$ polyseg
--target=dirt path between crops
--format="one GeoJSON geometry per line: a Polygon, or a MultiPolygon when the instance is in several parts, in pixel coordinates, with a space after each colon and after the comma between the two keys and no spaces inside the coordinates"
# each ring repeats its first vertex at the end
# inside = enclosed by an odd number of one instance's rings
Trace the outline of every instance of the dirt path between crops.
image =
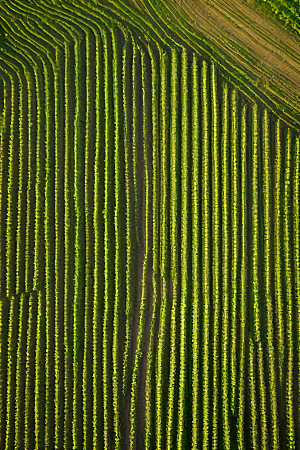
{"type": "MultiPolygon", "coordinates": [[[[204,34],[216,44],[221,45],[224,51],[237,61],[241,62],[241,57],[233,47],[232,44],[238,47],[258,62],[256,73],[260,80],[267,80],[280,86],[289,97],[290,95],[296,104],[295,97],[300,100],[300,40],[283,29],[276,22],[272,23],[270,18],[253,9],[250,5],[240,0],[233,0],[229,3],[223,0],[214,1],[210,0],[174,0],[192,19],[191,24],[204,34]],[[281,75],[279,79],[275,79],[277,75],[281,75]]],[[[243,63],[247,66],[247,58],[243,63]]],[[[263,86],[258,86],[264,90],[263,86]]]]}

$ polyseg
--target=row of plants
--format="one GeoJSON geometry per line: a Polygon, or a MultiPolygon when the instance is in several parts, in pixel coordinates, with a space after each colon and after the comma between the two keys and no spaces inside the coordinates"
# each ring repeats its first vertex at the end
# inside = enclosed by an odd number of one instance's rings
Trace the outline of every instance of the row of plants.
{"type": "Polygon", "coordinates": [[[145,53],[144,49],[140,47],[141,58],[142,84],[143,125],[143,140],[144,160],[145,176],[144,174],[145,192],[145,240],[143,268],[141,292],[141,300],[139,312],[139,317],[137,339],[136,348],[134,356],[131,391],[130,414],[130,450],[134,450],[136,447],[137,421],[137,413],[138,391],[139,375],[143,344],[145,325],[145,312],[148,300],[146,280],[148,275],[149,257],[150,248],[149,247],[149,207],[150,201],[149,190],[149,147],[148,128],[149,124],[147,118],[149,117],[148,104],[148,97],[149,93],[147,89],[148,83],[148,74],[146,68],[145,53]]]}
{"type": "MultiPolygon", "coordinates": [[[[203,436],[203,445],[209,448],[211,437],[216,448],[221,424],[217,421],[221,403],[223,412],[223,443],[229,449],[231,438],[229,416],[238,413],[239,446],[244,446],[246,352],[250,350],[250,399],[254,406],[259,404],[260,422],[253,411],[253,441],[257,448],[267,446],[267,392],[270,393],[273,446],[278,439],[272,298],[258,296],[258,216],[259,209],[258,119],[255,108],[253,117],[253,283],[254,283],[254,339],[248,346],[246,327],[247,181],[246,109],[244,107],[241,121],[242,146],[238,143],[238,103],[236,90],[233,93],[229,110],[229,84],[223,85],[222,171],[218,161],[218,99],[216,69],[213,64],[211,73],[205,60],[201,68],[201,95],[198,93],[200,83],[196,55],[190,65],[187,53],[182,51],[182,75],[180,80],[177,49],[172,48],[170,69],[166,54],[163,58],[162,71],[157,66],[156,56],[149,44],[148,49],[151,61],[151,84],[147,79],[145,46],[135,51],[142,54],[143,121],[145,159],[146,223],[149,228],[150,200],[150,176],[153,175],[153,274],[154,303],[150,328],[150,348],[147,356],[146,448],[164,446],[164,431],[169,449],[174,443],[177,430],[177,444],[185,449],[187,438],[197,448],[203,436]],[[229,315],[229,279],[222,276],[223,284],[222,311],[220,307],[221,294],[216,290],[219,275],[220,225],[223,235],[222,273],[229,269],[229,212],[232,206],[232,274],[231,286],[234,297],[229,315]],[[241,228],[242,265],[238,275],[239,172],[239,152],[241,150],[241,228]],[[169,240],[171,249],[172,306],[169,312],[165,278],[169,240]],[[180,344],[177,340],[179,257],[181,258],[182,298],[180,344]],[[213,332],[214,347],[211,355],[209,346],[210,315],[209,291],[213,287],[214,301],[213,332]],[[166,80],[170,78],[170,156],[167,143],[167,116],[165,108],[168,101],[166,80]],[[168,334],[163,330],[170,317],[170,371],[163,363],[168,334]],[[267,358],[264,355],[261,308],[267,310],[267,358]],[[187,268],[189,221],[192,220],[192,272],[187,268]],[[202,212],[202,284],[197,276],[199,270],[200,206],[202,212]],[[217,364],[222,361],[222,396],[208,385],[211,373],[216,387],[221,375],[217,364]],[[188,340],[192,331],[193,376],[188,375],[188,340]],[[210,249],[210,203],[213,204],[213,240],[217,247],[213,249],[211,262],[210,249]],[[231,199],[229,200],[229,119],[233,128],[231,129],[231,199]],[[188,409],[191,403],[188,395],[191,383],[193,401],[191,409],[193,436],[190,438],[188,409]],[[148,128],[147,98],[152,94],[152,129],[148,128]],[[168,398],[156,382],[169,377],[168,398]],[[170,228],[167,221],[167,187],[170,175],[170,228]],[[202,180],[198,172],[200,162],[200,115],[202,128],[202,180]],[[179,204],[182,206],[181,255],[179,252],[179,204]],[[152,175],[147,132],[153,135],[152,175]],[[217,332],[222,316],[224,339],[220,348],[217,332]],[[237,315],[239,277],[241,280],[241,316],[237,315]],[[182,183],[178,166],[179,140],[181,139],[182,183]],[[162,153],[154,136],[162,129],[162,153]],[[193,161],[191,192],[189,192],[189,160],[193,161]],[[237,330],[240,325],[240,359],[237,356],[237,330]],[[222,203],[219,203],[219,174],[222,178],[222,203]],[[158,287],[161,278],[162,303],[159,310],[158,287]],[[192,125],[191,154],[189,155],[188,134],[192,125]],[[189,299],[190,275],[194,281],[191,300],[189,299]],[[188,78],[191,75],[191,103],[189,103],[188,78]],[[177,369],[180,370],[180,391],[176,385],[177,369]],[[256,388],[255,364],[258,364],[259,382],[256,388]],[[182,107],[182,129],[179,129],[179,108],[182,107]],[[202,290],[203,317],[200,317],[200,294],[202,290]],[[271,386],[266,389],[264,378],[267,372],[271,386]],[[155,349],[156,328],[159,329],[157,354],[155,349]],[[199,320],[203,320],[201,349],[199,320]],[[182,358],[177,368],[177,347],[182,358]],[[158,361],[156,377],[154,377],[155,357],[158,361]],[[210,428],[210,413],[213,413],[213,428],[210,428]],[[210,164],[210,140],[212,145],[212,165],[210,164]],[[196,357],[202,348],[201,362],[196,357]],[[210,276],[210,263],[212,262],[213,278],[210,276]],[[200,397],[200,381],[202,381],[202,398],[200,397]],[[170,158],[170,174],[168,173],[168,158],[170,158]],[[202,190],[202,201],[200,205],[200,185],[202,190]],[[165,422],[165,410],[170,413],[165,422]],[[255,394],[258,386],[259,403],[255,394]],[[209,89],[209,75],[211,74],[211,89],[209,89]],[[181,91],[181,106],[179,101],[179,90],[181,91]],[[239,366],[239,379],[236,369],[239,366]]],[[[45,223],[43,224],[44,212],[36,216],[41,236],[36,231],[35,264],[45,259],[46,272],[37,265],[35,275],[36,284],[46,282],[45,297],[40,297],[39,320],[46,320],[45,326],[37,322],[36,362],[36,438],[39,445],[50,446],[54,438],[57,446],[61,442],[62,420],[61,380],[58,368],[65,357],[64,390],[66,403],[64,413],[64,444],[70,445],[70,408],[73,422],[73,444],[89,446],[92,433],[94,446],[103,441],[107,449],[114,439],[116,445],[121,445],[120,384],[123,382],[123,395],[131,382],[131,448],[135,447],[138,426],[138,389],[144,336],[147,264],[150,250],[148,247],[149,229],[146,228],[146,252],[143,267],[142,304],[139,313],[140,324],[132,381],[126,357],[123,359],[123,375],[119,366],[120,336],[120,191],[119,130],[121,126],[119,114],[117,60],[110,57],[110,33],[101,32],[105,50],[102,63],[97,59],[96,80],[101,77],[101,64],[105,64],[106,157],[105,189],[101,189],[101,81],[96,81],[96,113],[97,113],[94,198],[104,198],[105,283],[100,282],[101,265],[98,261],[102,254],[100,211],[103,209],[95,202],[92,226],[92,210],[88,199],[92,195],[90,172],[92,161],[90,136],[93,94],[91,94],[92,81],[80,74],[85,64],[88,72],[92,70],[90,47],[93,34],[88,30],[85,42],[75,41],[75,67],[77,97],[75,132],[75,218],[78,221],[75,233],[77,253],[75,254],[75,298],[74,317],[71,306],[72,260],[69,255],[73,247],[71,230],[73,201],[68,191],[72,189],[72,115],[68,114],[70,90],[65,86],[65,111],[60,106],[61,98],[58,94],[63,74],[59,70],[60,54],[57,46],[54,52],[55,59],[50,51],[46,59],[41,66],[35,64],[36,88],[42,110],[39,114],[40,121],[45,113],[46,143],[45,223]],[[59,168],[60,114],[65,113],[65,181],[64,206],[66,220],[65,236],[61,236],[59,199],[62,200],[62,171],[59,168]],[[62,274],[60,271],[63,247],[66,257],[63,265],[67,285],[64,293],[65,352],[60,339],[62,274]],[[105,286],[104,323],[101,325],[100,300],[102,286],[105,286]],[[93,325],[93,388],[89,362],[91,360],[91,330],[93,325]],[[55,95],[52,115],[49,94],[53,82],[55,95]],[[55,167],[51,151],[53,128],[55,132],[55,167]],[[103,409],[104,436],[101,436],[101,422],[98,421],[103,409]],[[55,230],[55,260],[54,262],[51,246],[55,230]],[[46,259],[39,239],[45,242],[46,259]],[[83,97],[86,98],[87,108],[80,106],[83,97]],[[73,388],[74,404],[70,404],[70,393],[73,388]],[[74,320],[74,343],[70,337],[74,320]],[[93,253],[95,253],[95,268],[92,276],[93,253]],[[73,352],[73,374],[69,362],[73,352]],[[91,315],[92,295],[94,296],[94,310],[91,315]],[[99,346],[103,367],[99,361],[99,346]],[[50,362],[55,361],[55,372],[50,362]],[[46,405],[46,418],[42,407],[46,405]],[[40,72],[41,67],[45,72],[42,77],[40,72]],[[51,168],[56,168],[52,178],[51,168]],[[55,341],[51,341],[55,329],[55,341]],[[99,377],[103,374],[103,380],[99,383],[99,377]]],[[[137,214],[131,217],[130,202],[138,210],[139,201],[134,194],[139,191],[136,176],[136,191],[130,191],[130,164],[129,149],[125,153],[127,211],[127,319],[126,343],[129,356],[132,339],[130,329],[132,323],[132,299],[134,297],[130,266],[133,252],[131,239],[137,214]]],[[[294,320],[287,327],[287,359],[288,387],[286,393],[287,423],[291,448],[295,438],[293,385],[291,374],[294,367],[293,329],[296,325],[294,320]]],[[[270,171],[268,117],[264,121],[264,213],[269,214],[271,187],[268,180],[270,171]]],[[[284,236],[287,243],[284,249],[286,277],[291,282],[291,229],[289,215],[284,215],[284,234],[278,224],[279,263],[282,258],[280,247],[284,236]]],[[[278,196],[275,198],[284,214],[290,214],[291,144],[288,136],[284,206],[278,196]]],[[[10,418],[7,442],[12,440],[14,422],[16,443],[20,442],[21,412],[21,390],[16,386],[17,415],[10,418]]],[[[37,204],[43,207],[43,147],[37,146],[37,204]]],[[[264,245],[266,294],[270,292],[270,248],[264,245]]],[[[72,46],[64,46],[66,84],[70,82],[72,46]]],[[[286,284],[288,300],[287,315],[292,320],[291,290],[286,284]]],[[[16,364],[17,381],[24,377],[19,359],[16,364]]],[[[268,215],[264,218],[266,243],[270,234],[268,215]]],[[[123,105],[126,124],[127,92],[123,90],[123,105]]],[[[113,53],[116,56],[119,45],[112,33],[113,53]]],[[[42,139],[44,125],[41,123],[37,134],[42,139]]],[[[95,46],[101,52],[102,45],[99,36],[95,46]]],[[[20,328],[20,341],[24,342],[24,329],[20,328]]],[[[276,338],[280,339],[280,327],[276,327],[276,338]]],[[[279,163],[276,162],[276,177],[279,178],[279,163]]],[[[28,329],[33,329],[33,319],[30,319],[28,329]]],[[[26,423],[29,423],[29,409],[26,411],[26,423]]],[[[20,344],[14,355],[21,351],[23,343],[20,344]]],[[[29,392],[30,378],[24,389],[29,392]]],[[[136,161],[140,146],[136,145],[136,161]]],[[[16,375],[9,371],[9,380],[16,375]]],[[[30,441],[30,431],[24,437],[30,441]]],[[[40,55],[46,58],[45,53],[40,49],[40,55]]],[[[17,210],[17,203],[10,203],[17,210]]],[[[27,208],[33,208],[28,200],[27,208]]]]}
{"type": "Polygon", "coordinates": [[[104,68],[103,48],[100,30],[96,35],[95,44],[96,61],[95,98],[96,129],[95,146],[94,177],[94,199],[93,222],[94,244],[94,273],[93,296],[93,359],[92,363],[93,369],[93,397],[92,401],[93,409],[93,417],[92,421],[93,429],[93,445],[96,449],[102,441],[103,434],[101,426],[103,418],[103,397],[102,374],[102,352],[98,349],[102,349],[102,324],[104,296],[103,287],[104,280],[103,265],[103,238],[104,218],[102,213],[104,202],[104,159],[102,150],[104,141],[103,131],[104,117],[104,79],[103,66],[104,68]]]}
{"type": "MultiPolygon", "coordinates": [[[[247,208],[247,200],[248,188],[247,179],[248,175],[247,168],[247,122],[248,118],[247,109],[247,104],[243,104],[241,116],[240,130],[241,140],[241,158],[240,156],[241,178],[241,247],[240,284],[240,351],[239,371],[238,390],[238,400],[237,437],[238,449],[242,450],[245,445],[244,420],[245,420],[245,376],[247,364],[246,347],[247,300],[248,279],[247,274],[248,261],[247,246],[247,227],[248,223],[247,208]]],[[[236,93],[233,93],[232,106],[236,106],[236,93]]],[[[233,124],[237,118],[237,107],[232,112],[234,117],[233,124]]]]}
{"type": "Polygon", "coordinates": [[[169,226],[168,219],[168,209],[167,207],[169,195],[168,189],[169,179],[169,157],[168,153],[169,147],[169,98],[168,94],[169,74],[169,54],[160,52],[160,63],[161,85],[160,91],[161,95],[160,100],[160,137],[161,141],[160,152],[160,174],[161,178],[160,191],[160,286],[161,304],[159,318],[159,324],[157,348],[156,374],[155,383],[156,390],[155,394],[156,402],[155,406],[156,414],[156,428],[155,432],[156,440],[156,449],[163,449],[163,439],[165,427],[162,410],[165,404],[164,387],[166,379],[166,337],[167,331],[168,299],[167,284],[168,262],[168,230],[169,226]]]}
{"type": "Polygon", "coordinates": [[[160,223],[159,219],[160,205],[159,201],[160,183],[159,132],[159,66],[154,49],[148,44],[148,48],[151,64],[151,98],[152,120],[152,134],[153,138],[152,151],[152,192],[153,236],[152,249],[153,259],[152,278],[153,294],[152,315],[151,319],[149,347],[147,355],[146,383],[145,390],[145,448],[148,450],[152,448],[155,434],[154,430],[155,408],[154,402],[155,394],[155,347],[157,323],[156,319],[158,312],[158,305],[159,297],[158,293],[159,279],[159,257],[160,253],[159,238],[160,223]]]}
{"type": "Polygon", "coordinates": [[[86,128],[85,137],[85,146],[84,157],[85,159],[84,178],[85,240],[85,285],[84,332],[83,381],[82,385],[83,399],[83,444],[86,448],[91,441],[93,416],[92,403],[92,371],[90,370],[92,363],[92,314],[93,292],[94,281],[93,277],[94,253],[93,206],[94,200],[93,191],[94,187],[93,178],[93,170],[95,141],[93,132],[94,126],[94,91],[95,69],[95,39],[93,30],[88,28],[86,35],[86,108],[85,126],[86,128]]]}
{"type": "Polygon", "coordinates": [[[231,255],[231,283],[230,332],[231,351],[230,352],[230,389],[231,395],[230,402],[232,414],[236,414],[237,400],[237,316],[238,294],[238,281],[240,275],[238,271],[238,262],[240,245],[239,220],[239,191],[240,193],[239,176],[239,116],[238,112],[239,104],[238,90],[232,88],[231,97],[231,179],[231,255]]]}
{"type": "Polygon", "coordinates": [[[264,253],[265,257],[264,266],[264,277],[265,283],[264,288],[267,310],[267,345],[269,380],[269,395],[271,406],[272,438],[272,447],[275,449],[279,448],[279,429],[278,418],[277,395],[276,383],[275,362],[274,340],[273,325],[273,313],[271,283],[271,263],[270,259],[271,249],[271,229],[270,225],[271,179],[270,150],[270,127],[268,110],[264,109],[263,114],[263,177],[264,181],[263,186],[264,210],[264,253]]]}
{"type": "Polygon", "coordinates": [[[187,333],[188,329],[187,317],[188,313],[189,291],[188,293],[189,283],[188,256],[188,222],[189,200],[189,103],[189,72],[187,51],[184,47],[181,53],[181,106],[182,110],[181,131],[181,226],[181,247],[180,251],[181,265],[181,290],[180,313],[180,345],[179,352],[180,356],[179,369],[179,380],[178,415],[177,448],[180,450],[186,448],[187,438],[187,371],[188,355],[187,351],[188,339],[187,333]]]}
{"type": "Polygon", "coordinates": [[[292,29],[299,33],[300,33],[300,23],[299,4],[299,0],[286,1],[288,0],[257,0],[257,2],[263,5],[267,8],[271,10],[273,14],[281,20],[284,27],[289,30],[292,29]]]}
{"type": "Polygon", "coordinates": [[[291,151],[291,131],[288,127],[285,144],[284,185],[284,192],[283,209],[284,213],[283,218],[284,255],[285,273],[285,288],[286,310],[286,343],[287,349],[286,354],[287,358],[286,365],[286,419],[287,445],[289,449],[295,449],[295,432],[293,398],[294,394],[293,383],[294,357],[293,340],[293,301],[292,284],[291,261],[291,247],[292,223],[290,210],[291,208],[291,195],[292,173],[291,162],[292,158],[291,151]]]}
{"type": "Polygon", "coordinates": [[[121,237],[120,196],[121,192],[120,175],[120,132],[119,134],[120,120],[119,89],[118,76],[118,39],[115,26],[112,29],[112,50],[114,55],[113,62],[113,81],[114,113],[114,121],[115,131],[114,136],[115,140],[114,145],[114,164],[115,186],[114,190],[115,194],[114,225],[115,233],[115,292],[114,305],[113,328],[113,393],[114,423],[115,447],[119,448],[121,439],[120,420],[119,376],[119,348],[120,344],[119,339],[119,315],[121,290],[120,292],[121,264],[120,256],[121,250],[121,237]]]}
{"type": "MultiPolygon", "coordinates": [[[[298,347],[296,366],[296,371],[298,371],[298,384],[299,386],[300,378],[299,368],[300,366],[300,318],[299,314],[300,310],[300,297],[299,293],[300,285],[300,246],[299,235],[300,231],[299,228],[300,224],[299,219],[299,180],[300,172],[299,174],[300,164],[300,146],[299,137],[297,137],[296,140],[294,152],[294,162],[293,185],[293,248],[294,252],[293,256],[294,260],[295,285],[296,309],[297,315],[296,313],[297,319],[295,325],[297,331],[296,335],[297,349],[298,347]]],[[[299,414],[299,404],[297,413],[297,408],[295,408],[295,413],[299,414]]]]}
{"type": "Polygon", "coordinates": [[[219,383],[219,361],[220,357],[219,342],[220,302],[220,256],[219,252],[220,240],[220,208],[219,197],[220,183],[219,160],[219,102],[217,88],[217,71],[216,66],[212,63],[211,72],[211,92],[212,118],[211,129],[212,177],[212,267],[212,287],[213,309],[213,374],[212,397],[213,412],[212,421],[212,446],[214,450],[218,448],[218,429],[219,425],[218,421],[219,383]]]}
{"type": "MultiPolygon", "coordinates": [[[[280,397],[279,410],[283,412],[283,400],[284,380],[283,382],[285,360],[284,349],[284,336],[283,303],[282,272],[282,257],[281,242],[282,240],[281,219],[282,214],[281,209],[281,202],[282,194],[281,190],[282,182],[282,160],[281,137],[280,120],[278,119],[276,123],[275,140],[275,153],[274,176],[274,267],[274,284],[276,329],[276,345],[278,353],[279,379],[279,391],[280,397]]],[[[283,420],[282,413],[280,419],[283,420]]]]}
{"type": "Polygon", "coordinates": [[[166,448],[171,449],[174,444],[174,427],[176,408],[177,407],[176,400],[176,384],[178,369],[178,340],[177,336],[179,291],[178,287],[179,275],[179,247],[178,243],[180,214],[179,216],[179,187],[180,183],[179,148],[179,105],[180,98],[179,61],[179,55],[176,48],[172,48],[171,53],[171,63],[170,74],[171,78],[170,97],[170,196],[171,200],[170,209],[170,237],[171,259],[170,271],[172,284],[172,299],[170,329],[170,372],[168,386],[168,413],[166,425],[166,448]]]}
{"type": "Polygon", "coordinates": [[[264,367],[263,350],[261,338],[261,321],[260,298],[260,279],[259,272],[260,268],[259,261],[259,250],[260,248],[259,241],[259,167],[258,150],[259,152],[259,116],[258,105],[254,103],[252,110],[252,195],[251,199],[252,213],[251,221],[252,227],[252,275],[251,284],[253,313],[254,335],[254,342],[257,350],[258,368],[258,374],[260,417],[261,438],[260,445],[262,449],[266,449],[268,444],[267,416],[266,409],[266,388],[264,374],[264,367]]]}
{"type": "Polygon", "coordinates": [[[192,72],[192,92],[191,107],[192,115],[191,119],[192,125],[192,135],[191,139],[192,149],[192,186],[191,190],[192,206],[192,264],[193,268],[192,279],[192,284],[193,288],[192,295],[192,317],[189,318],[192,323],[192,357],[193,361],[192,384],[192,446],[193,450],[197,449],[200,442],[199,432],[200,419],[199,421],[200,405],[200,358],[199,360],[200,344],[199,340],[201,327],[200,324],[200,305],[201,285],[199,277],[200,269],[200,256],[199,252],[200,240],[200,202],[201,196],[200,191],[201,181],[199,168],[200,164],[200,103],[199,80],[199,62],[195,53],[193,53],[192,72]]]}
{"type": "Polygon", "coordinates": [[[129,133],[130,131],[128,97],[127,99],[128,88],[131,78],[129,74],[130,50],[132,43],[131,37],[126,36],[126,40],[122,54],[122,86],[123,100],[124,122],[124,134],[125,168],[126,207],[126,332],[125,345],[123,361],[123,369],[122,392],[125,396],[125,388],[127,384],[128,364],[132,318],[133,309],[132,304],[132,296],[133,292],[132,283],[132,229],[131,204],[130,177],[130,142],[129,133]]]}
{"type": "Polygon", "coordinates": [[[105,104],[105,185],[104,222],[104,235],[105,287],[103,331],[103,422],[104,448],[109,448],[109,431],[111,428],[110,400],[111,386],[111,358],[109,352],[111,340],[111,322],[113,299],[113,260],[112,235],[113,213],[112,205],[113,185],[112,174],[113,176],[113,148],[112,135],[113,125],[112,92],[110,86],[111,74],[112,70],[110,66],[109,40],[107,31],[103,31],[102,34],[104,54],[104,68],[105,104]]]}
{"type": "MultiPolygon", "coordinates": [[[[230,193],[229,188],[229,127],[230,123],[229,92],[229,88],[228,83],[223,82],[222,88],[222,139],[221,143],[222,163],[221,171],[222,189],[222,233],[223,237],[222,242],[222,329],[221,352],[222,374],[222,405],[223,443],[224,449],[229,450],[230,448],[231,437],[229,421],[229,375],[228,371],[229,363],[229,308],[229,288],[230,284],[229,269],[229,254],[230,250],[229,243],[229,197],[230,193]]],[[[236,126],[234,122],[236,110],[236,105],[233,101],[232,108],[232,124],[236,126]]],[[[235,392],[235,383],[231,384],[231,392],[235,392]]],[[[231,346],[234,347],[234,340],[231,339],[231,346]]],[[[232,300],[232,309],[234,313],[234,303],[232,300]]],[[[230,372],[233,374],[234,370],[230,372]]]]}
{"type": "Polygon", "coordinates": [[[210,387],[210,356],[209,351],[210,329],[210,306],[211,290],[210,281],[211,277],[210,264],[211,257],[210,254],[211,238],[210,215],[211,194],[210,191],[210,173],[209,169],[210,165],[210,121],[209,80],[210,72],[208,64],[204,59],[201,69],[201,108],[202,112],[201,116],[202,128],[202,199],[201,204],[202,208],[202,227],[201,231],[202,241],[202,300],[203,304],[202,311],[202,327],[203,331],[202,346],[202,434],[203,450],[208,450],[210,446],[210,404],[211,400],[210,387]]]}

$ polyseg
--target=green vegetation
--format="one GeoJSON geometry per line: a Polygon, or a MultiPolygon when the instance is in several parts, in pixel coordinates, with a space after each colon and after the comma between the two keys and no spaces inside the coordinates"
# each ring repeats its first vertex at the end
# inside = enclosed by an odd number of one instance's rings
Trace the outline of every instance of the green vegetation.
{"type": "Polygon", "coordinates": [[[223,66],[222,48],[217,55],[191,26],[178,6],[178,21],[170,18],[175,10],[170,2],[139,1],[135,7],[123,0],[100,2],[7,0],[1,7],[5,40],[1,41],[0,71],[4,92],[0,144],[0,448],[7,449],[156,449],[294,449],[299,446],[300,328],[300,268],[299,207],[300,139],[296,121],[274,114],[272,102],[251,93],[251,86],[228,60],[223,66]]]}
{"type": "Polygon", "coordinates": [[[273,16],[274,16],[280,20],[284,28],[285,28],[289,31],[295,31],[300,34],[300,4],[299,0],[256,0],[259,4],[263,5],[266,9],[271,11],[273,16]]]}

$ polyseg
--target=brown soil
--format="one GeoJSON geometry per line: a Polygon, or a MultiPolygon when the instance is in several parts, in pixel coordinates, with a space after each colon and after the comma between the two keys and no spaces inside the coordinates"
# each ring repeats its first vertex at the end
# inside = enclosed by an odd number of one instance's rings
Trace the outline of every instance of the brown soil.
{"type": "Polygon", "coordinates": [[[222,0],[215,1],[207,0],[174,0],[191,18],[191,24],[224,50],[230,56],[241,63],[240,50],[247,57],[242,63],[245,68],[249,68],[249,57],[257,61],[256,71],[251,66],[251,73],[258,77],[259,86],[263,91],[267,82],[277,85],[286,95],[287,103],[291,103],[298,110],[296,99],[300,100],[300,72],[299,68],[300,56],[300,40],[281,28],[279,24],[271,21],[267,16],[263,15],[241,0],[233,0],[229,2],[222,0]]]}

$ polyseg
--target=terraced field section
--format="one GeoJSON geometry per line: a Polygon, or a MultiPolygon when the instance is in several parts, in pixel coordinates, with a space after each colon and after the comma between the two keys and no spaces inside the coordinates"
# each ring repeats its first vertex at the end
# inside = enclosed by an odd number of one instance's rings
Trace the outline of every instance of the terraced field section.
{"type": "Polygon", "coordinates": [[[99,2],[1,1],[0,19],[5,35],[0,52],[0,74],[5,92],[0,137],[0,449],[131,449],[227,449],[297,449],[300,445],[300,154],[299,117],[295,106],[281,109],[278,97],[266,96],[226,60],[226,53],[205,41],[182,17],[176,27],[166,12],[172,10],[171,2],[139,2],[134,6],[124,1],[99,2]]]}

